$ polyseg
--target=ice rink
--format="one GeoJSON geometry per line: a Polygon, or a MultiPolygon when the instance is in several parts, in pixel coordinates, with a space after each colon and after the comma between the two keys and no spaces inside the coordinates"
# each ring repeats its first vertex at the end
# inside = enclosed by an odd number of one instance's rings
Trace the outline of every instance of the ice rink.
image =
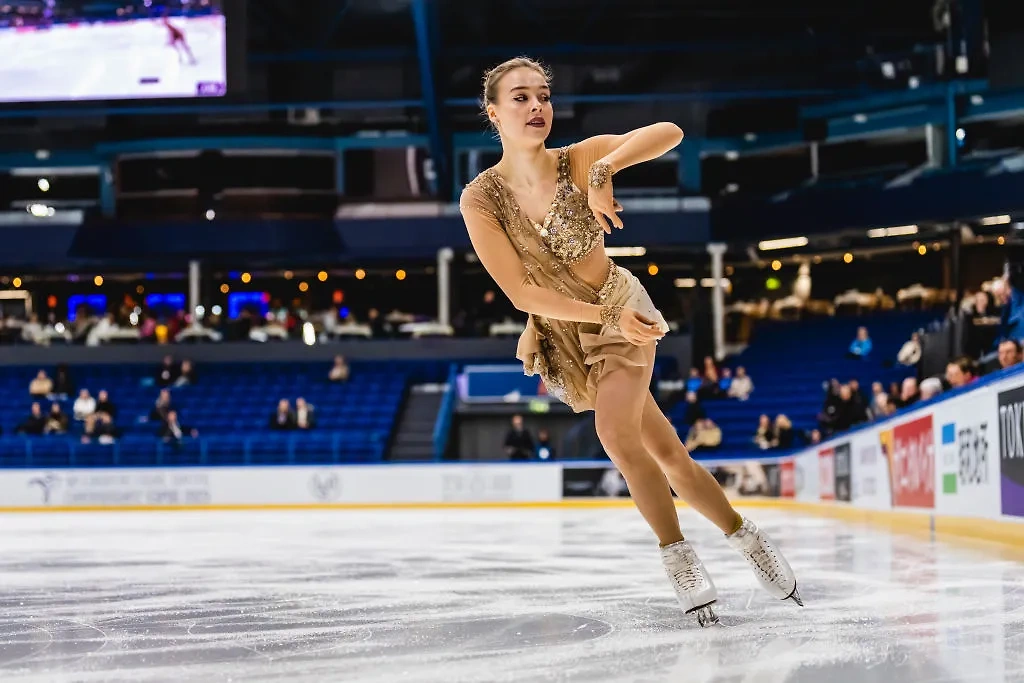
{"type": "Polygon", "coordinates": [[[225,22],[222,16],[188,18],[174,17],[171,23],[183,31],[196,60],[194,65],[169,45],[169,32],[158,19],[71,26],[61,25],[49,30],[30,31],[0,30],[0,80],[4,85],[0,92],[0,101],[13,102],[196,96],[199,82],[225,84],[225,22]]]}
{"type": "Polygon", "coordinates": [[[0,680],[9,683],[113,681],[283,681],[462,682],[517,681],[741,683],[873,682],[930,683],[1024,681],[1024,563],[1011,551],[950,545],[844,522],[761,509],[748,510],[782,545],[798,575],[806,608],[775,601],[757,587],[753,575],[715,529],[688,510],[681,510],[683,524],[719,587],[721,626],[702,630],[678,609],[650,534],[633,508],[349,511],[11,514],[0,517],[0,680]]]}

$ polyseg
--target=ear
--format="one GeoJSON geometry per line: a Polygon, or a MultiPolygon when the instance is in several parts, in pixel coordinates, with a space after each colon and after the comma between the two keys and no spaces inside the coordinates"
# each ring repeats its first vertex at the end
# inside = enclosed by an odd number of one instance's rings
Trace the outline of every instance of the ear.
{"type": "Polygon", "coordinates": [[[487,105],[486,111],[489,119],[493,124],[498,122],[496,110],[493,105],[487,105]]]}

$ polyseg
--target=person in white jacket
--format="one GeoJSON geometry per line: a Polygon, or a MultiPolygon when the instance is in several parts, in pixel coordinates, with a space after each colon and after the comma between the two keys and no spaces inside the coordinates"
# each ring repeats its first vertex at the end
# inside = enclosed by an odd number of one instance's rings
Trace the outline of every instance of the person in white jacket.
{"type": "Polygon", "coordinates": [[[912,336],[901,348],[897,356],[897,361],[902,365],[910,367],[916,365],[920,360],[922,352],[919,333],[914,332],[912,336]]]}
{"type": "Polygon", "coordinates": [[[741,366],[736,369],[736,373],[728,390],[728,396],[734,398],[741,400],[747,400],[754,389],[752,381],[744,367],[741,366]]]}
{"type": "Polygon", "coordinates": [[[73,411],[74,419],[80,421],[93,414],[96,410],[96,400],[92,397],[87,389],[82,389],[78,397],[73,404],[73,411]]]}

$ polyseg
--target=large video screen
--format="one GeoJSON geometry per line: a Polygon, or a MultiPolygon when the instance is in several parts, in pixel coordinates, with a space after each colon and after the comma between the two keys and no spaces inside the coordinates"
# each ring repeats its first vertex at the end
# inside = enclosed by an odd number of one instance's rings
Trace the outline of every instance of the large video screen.
{"type": "Polygon", "coordinates": [[[0,0],[0,102],[43,102],[161,98],[217,97],[227,94],[226,24],[221,0],[120,0],[116,2],[91,2],[87,0],[0,0]]]}

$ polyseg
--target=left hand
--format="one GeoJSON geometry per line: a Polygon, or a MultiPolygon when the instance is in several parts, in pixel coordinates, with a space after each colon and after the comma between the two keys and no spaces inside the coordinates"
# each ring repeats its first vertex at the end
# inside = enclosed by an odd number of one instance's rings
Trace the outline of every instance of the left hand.
{"type": "Polygon", "coordinates": [[[624,209],[613,196],[613,184],[611,178],[600,188],[589,187],[588,194],[588,203],[597,221],[608,235],[612,232],[609,222],[617,228],[622,229],[624,224],[616,214],[624,209]]]}

